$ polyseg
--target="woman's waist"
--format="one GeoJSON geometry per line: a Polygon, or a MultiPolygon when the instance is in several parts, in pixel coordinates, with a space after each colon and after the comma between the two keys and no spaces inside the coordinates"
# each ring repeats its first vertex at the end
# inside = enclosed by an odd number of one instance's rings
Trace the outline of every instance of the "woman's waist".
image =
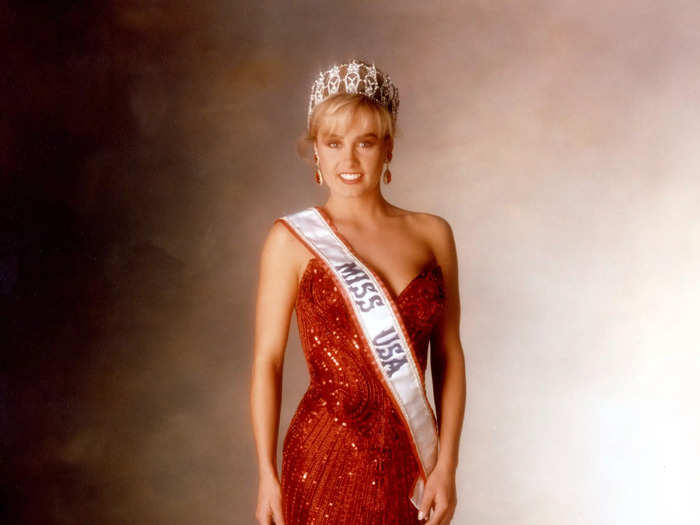
{"type": "Polygon", "coordinates": [[[370,420],[376,423],[376,419],[393,420],[397,416],[394,406],[386,391],[381,384],[361,384],[337,379],[330,378],[324,379],[312,380],[307,388],[298,405],[297,412],[316,412],[318,416],[331,418],[347,425],[355,425],[370,420]]]}

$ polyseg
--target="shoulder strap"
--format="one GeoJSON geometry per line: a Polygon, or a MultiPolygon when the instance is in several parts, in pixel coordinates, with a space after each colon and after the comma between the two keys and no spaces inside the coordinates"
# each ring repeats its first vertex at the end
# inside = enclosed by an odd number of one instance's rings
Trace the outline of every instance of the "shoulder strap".
{"type": "Polygon", "coordinates": [[[328,266],[342,290],[350,311],[361,330],[376,364],[375,368],[398,409],[412,442],[412,447],[418,460],[420,471],[409,496],[415,507],[419,508],[427,476],[436,465],[438,449],[438,433],[434,415],[428,401],[411,345],[410,339],[398,315],[398,309],[377,276],[353,252],[337,234],[317,208],[312,207],[282,217],[299,239],[328,266]]]}

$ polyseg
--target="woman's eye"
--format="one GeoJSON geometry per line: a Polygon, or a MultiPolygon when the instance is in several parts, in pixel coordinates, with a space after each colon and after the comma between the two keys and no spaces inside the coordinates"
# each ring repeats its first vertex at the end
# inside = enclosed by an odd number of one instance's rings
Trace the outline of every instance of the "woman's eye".
{"type": "Polygon", "coordinates": [[[334,147],[335,147],[339,144],[336,142],[332,142],[328,143],[328,146],[333,148],[334,147]]]}

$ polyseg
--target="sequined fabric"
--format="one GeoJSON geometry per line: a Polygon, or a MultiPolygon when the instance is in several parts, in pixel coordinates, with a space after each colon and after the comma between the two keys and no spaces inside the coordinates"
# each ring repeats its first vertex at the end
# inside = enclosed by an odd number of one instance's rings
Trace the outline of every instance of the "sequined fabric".
{"type": "MultiPolygon", "coordinates": [[[[372,359],[361,335],[357,333],[342,295],[330,271],[320,259],[313,257],[308,263],[300,282],[296,303],[296,313],[300,336],[310,375],[310,383],[295,412],[283,443],[281,482],[283,513],[287,525],[333,524],[338,525],[400,525],[424,523],[417,520],[417,511],[408,498],[418,470],[418,463],[412,451],[407,431],[376,371],[372,366],[372,359]]],[[[430,334],[444,308],[444,284],[440,266],[434,261],[422,270],[395,299],[396,304],[414,348],[421,373],[425,372],[430,334]]]]}

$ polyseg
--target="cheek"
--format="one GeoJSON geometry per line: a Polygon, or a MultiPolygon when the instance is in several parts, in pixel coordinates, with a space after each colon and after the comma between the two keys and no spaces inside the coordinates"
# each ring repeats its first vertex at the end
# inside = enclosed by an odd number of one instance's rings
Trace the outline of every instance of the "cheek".
{"type": "Polygon", "coordinates": [[[366,156],[367,160],[373,164],[382,164],[383,160],[382,156],[381,151],[375,149],[374,151],[368,152],[366,156]]]}
{"type": "Polygon", "coordinates": [[[337,156],[335,150],[329,148],[325,148],[319,151],[319,162],[324,163],[333,162],[335,157],[337,156]]]}

